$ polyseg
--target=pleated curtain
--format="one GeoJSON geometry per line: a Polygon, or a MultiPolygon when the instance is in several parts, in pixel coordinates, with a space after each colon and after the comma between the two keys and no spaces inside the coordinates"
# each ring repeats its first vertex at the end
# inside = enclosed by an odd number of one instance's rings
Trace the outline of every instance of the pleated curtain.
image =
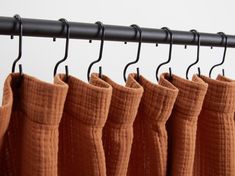
{"type": "Polygon", "coordinates": [[[54,83],[47,83],[24,73],[22,78],[19,74],[15,73],[10,75],[5,79],[2,104],[0,108],[0,176],[235,176],[235,81],[220,75],[215,79],[204,76],[194,75],[190,81],[175,75],[162,74],[158,83],[151,82],[141,75],[137,80],[137,75],[133,73],[129,75],[125,86],[119,84],[104,75],[100,78],[99,74],[93,73],[88,83],[69,75],[59,74],[54,77],[54,83]]]}

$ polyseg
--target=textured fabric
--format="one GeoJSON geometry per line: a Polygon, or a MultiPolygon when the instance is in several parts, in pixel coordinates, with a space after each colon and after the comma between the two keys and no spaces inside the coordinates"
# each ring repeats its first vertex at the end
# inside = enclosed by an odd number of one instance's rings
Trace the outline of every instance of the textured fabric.
{"type": "Polygon", "coordinates": [[[205,76],[201,76],[203,80],[208,83],[208,90],[204,102],[203,107],[198,120],[197,140],[194,171],[194,176],[231,176],[235,175],[235,127],[234,122],[235,100],[235,82],[219,75],[216,81],[205,76]]]}
{"type": "MultiPolygon", "coordinates": [[[[3,98],[2,105],[0,108],[0,151],[1,153],[2,144],[3,146],[4,137],[8,127],[10,119],[11,111],[13,103],[13,95],[12,91],[11,86],[12,77],[11,76],[7,78],[4,84],[3,98]]],[[[1,154],[0,156],[1,158],[1,154]]]]}
{"type": "Polygon", "coordinates": [[[201,79],[195,75],[193,76],[192,81],[181,78],[175,75],[172,75],[172,79],[170,79],[171,83],[179,89],[179,92],[170,117],[167,123],[167,127],[169,136],[168,164],[168,174],[176,176],[192,176],[193,172],[193,168],[195,151],[196,136],[197,124],[198,116],[201,110],[203,102],[207,89],[207,84],[201,79]]]}
{"type": "MultiPolygon", "coordinates": [[[[106,176],[105,155],[102,142],[102,130],[105,124],[108,114],[112,92],[112,87],[97,76],[97,74],[91,74],[90,84],[86,83],[71,76],[69,76],[67,82],[69,89],[64,108],[63,116],[60,125],[59,132],[59,176],[106,176]]],[[[60,75],[60,79],[64,80],[64,75],[60,75]]]]}
{"type": "Polygon", "coordinates": [[[9,128],[7,130],[7,134],[4,141],[3,156],[4,154],[4,165],[0,166],[2,171],[0,175],[21,176],[57,176],[58,136],[58,126],[62,115],[64,103],[66,96],[68,87],[56,78],[55,84],[51,84],[43,82],[33,77],[26,75],[25,74],[19,83],[19,74],[10,74],[7,79],[4,95],[5,99],[4,102],[12,102],[11,90],[14,94],[13,105],[10,120],[9,128]]]}
{"type": "Polygon", "coordinates": [[[54,84],[50,84],[24,74],[21,80],[20,74],[9,74],[4,84],[3,99],[0,109],[0,176],[129,176],[235,176],[235,81],[220,75],[214,80],[204,76],[193,76],[192,81],[186,80],[175,75],[170,78],[168,74],[161,74],[158,84],[152,83],[142,76],[136,82],[136,74],[130,74],[125,86],[121,86],[104,75],[100,79],[96,73],[91,75],[90,83],[86,83],[69,75],[68,80],[63,73],[58,75],[54,78],[54,84]]]}
{"type": "Polygon", "coordinates": [[[128,171],[128,176],[166,176],[167,162],[167,139],[166,122],[169,117],[178,93],[177,88],[170,83],[166,78],[166,74],[162,74],[160,78],[159,85],[152,83],[141,76],[139,82],[144,88],[144,93],[140,105],[136,119],[134,123],[134,137],[128,171]]]}
{"type": "Polygon", "coordinates": [[[0,108],[0,176],[7,173],[4,158],[5,160],[3,147],[5,140],[5,138],[9,123],[11,114],[11,111],[13,103],[13,95],[11,87],[12,78],[10,75],[6,80],[4,84],[3,98],[2,105],[0,108]]]}
{"type": "Polygon", "coordinates": [[[102,79],[112,86],[113,90],[110,108],[109,111],[108,118],[103,131],[103,139],[102,137],[105,152],[106,166],[108,176],[125,176],[127,172],[128,163],[131,150],[133,135],[133,123],[135,119],[143,91],[143,89],[138,83],[135,79],[135,75],[131,75],[130,74],[126,83],[126,87],[117,84],[107,77],[103,75],[102,79]]]}

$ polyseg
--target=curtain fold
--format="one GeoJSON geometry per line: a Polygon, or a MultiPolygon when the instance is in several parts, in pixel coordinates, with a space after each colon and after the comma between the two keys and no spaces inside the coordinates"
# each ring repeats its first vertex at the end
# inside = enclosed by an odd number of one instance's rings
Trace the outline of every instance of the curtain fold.
{"type": "Polygon", "coordinates": [[[196,151],[195,159],[194,176],[206,176],[235,175],[235,126],[234,122],[235,100],[235,82],[219,75],[216,80],[214,80],[204,76],[201,76],[204,81],[208,84],[208,90],[204,102],[202,110],[199,117],[198,124],[197,136],[196,151]]]}
{"type": "Polygon", "coordinates": [[[135,79],[135,75],[131,74],[128,78],[125,87],[118,84],[114,82],[106,76],[102,75],[102,79],[112,86],[113,89],[111,103],[109,110],[108,118],[105,124],[103,131],[103,137],[102,137],[105,154],[107,174],[109,176],[117,176],[126,175],[131,151],[133,135],[133,125],[139,105],[143,91],[143,89],[138,83],[135,79]]]}
{"type": "MultiPolygon", "coordinates": [[[[59,169],[60,167],[59,175],[62,176],[83,176],[87,175],[92,176],[106,176],[105,156],[102,141],[102,129],[107,119],[111,99],[112,87],[103,80],[99,78],[97,74],[92,74],[90,80],[90,84],[84,82],[71,76],[68,77],[67,83],[69,87],[68,93],[65,104],[62,120],[60,125],[59,152],[59,169]]],[[[63,80],[65,76],[60,74],[61,79],[63,80]]]]}
{"type": "Polygon", "coordinates": [[[207,85],[202,79],[195,75],[193,76],[192,81],[181,78],[175,75],[172,75],[171,82],[173,85],[179,89],[179,92],[170,117],[167,123],[167,126],[169,138],[168,163],[168,174],[175,176],[192,176],[193,172],[193,168],[195,151],[197,124],[198,116],[201,110],[203,102],[207,89],[207,85]]]}
{"type": "Polygon", "coordinates": [[[9,127],[8,127],[3,146],[3,154],[5,167],[3,171],[0,175],[14,175],[30,176],[34,175],[43,176],[52,176],[57,174],[58,142],[58,130],[59,124],[63,110],[63,107],[68,87],[62,82],[57,80],[55,84],[48,84],[25,74],[19,83],[20,75],[16,74],[10,74],[7,79],[4,90],[4,97],[6,96],[10,99],[7,101],[11,102],[11,92],[10,95],[6,95],[12,91],[14,99],[11,114],[9,127]]]}
{"type": "MultiPolygon", "coordinates": [[[[11,111],[13,103],[13,95],[12,91],[11,86],[12,77],[10,75],[6,80],[4,84],[3,96],[2,105],[1,107],[0,105],[0,152],[2,151],[2,147],[4,139],[4,137],[8,127],[10,119],[11,111]]],[[[1,154],[0,156],[1,158],[1,154]]]]}
{"type": "Polygon", "coordinates": [[[4,148],[6,132],[7,132],[10,120],[12,107],[13,105],[13,93],[11,87],[12,77],[10,76],[9,75],[4,84],[3,96],[2,105],[0,108],[0,176],[2,176],[6,174],[7,173],[6,168],[7,168],[6,165],[4,152],[4,148]]]}
{"type": "Polygon", "coordinates": [[[144,93],[141,101],[136,119],[134,123],[134,137],[128,171],[128,176],[165,176],[167,169],[167,133],[165,125],[169,117],[178,93],[178,89],[169,82],[166,78],[166,74],[160,75],[159,85],[152,83],[146,79],[141,75],[139,82],[144,89],[144,93]]]}

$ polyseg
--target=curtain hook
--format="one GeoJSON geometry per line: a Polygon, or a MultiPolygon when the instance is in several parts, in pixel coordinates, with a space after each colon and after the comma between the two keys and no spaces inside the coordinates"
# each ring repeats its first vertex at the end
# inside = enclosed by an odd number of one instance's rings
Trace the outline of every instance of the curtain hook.
{"type": "MultiPolygon", "coordinates": [[[[69,45],[70,33],[70,27],[69,23],[66,19],[62,18],[58,20],[61,21],[63,25],[63,31],[66,25],[66,38],[65,53],[64,58],[57,62],[54,69],[54,76],[57,74],[57,70],[59,65],[63,62],[67,60],[68,56],[69,45]]],[[[68,77],[68,67],[66,64],[65,68],[66,76],[66,80],[68,77]]]]}
{"type": "MultiPolygon", "coordinates": [[[[100,50],[98,59],[94,61],[89,65],[87,73],[87,78],[89,82],[90,79],[90,74],[92,66],[96,63],[100,62],[102,58],[103,50],[104,43],[105,33],[105,26],[101,23],[103,22],[97,21],[98,22],[94,23],[98,25],[98,31],[97,36],[99,36],[101,30],[101,37],[100,50]]],[[[102,75],[102,68],[103,67],[99,66],[99,76],[101,79],[102,75]]]]}
{"type": "MultiPolygon", "coordinates": [[[[209,74],[210,79],[211,77],[212,71],[214,68],[223,64],[225,60],[227,48],[227,35],[226,34],[222,32],[218,32],[217,34],[219,34],[222,38],[222,43],[223,45],[225,39],[225,45],[224,49],[223,56],[221,63],[219,63],[215,65],[210,69],[209,74]]],[[[222,69],[222,73],[224,77],[224,69],[222,69]]]]}
{"type": "MultiPolygon", "coordinates": [[[[200,33],[199,33],[194,29],[190,30],[190,32],[192,32],[194,36],[194,42],[196,37],[197,37],[197,58],[195,62],[189,65],[186,71],[186,79],[188,79],[188,76],[190,68],[195,65],[199,62],[200,52],[200,42],[201,44],[200,37],[200,33]]],[[[198,68],[198,75],[200,76],[201,73],[200,68],[199,66],[198,68]]]]}
{"type": "MultiPolygon", "coordinates": [[[[125,82],[127,81],[126,72],[128,67],[133,64],[137,63],[139,61],[141,48],[142,40],[142,32],[141,28],[137,25],[136,24],[132,24],[131,27],[135,29],[136,33],[135,37],[136,36],[137,38],[139,32],[139,34],[138,48],[137,53],[136,60],[128,63],[125,67],[123,73],[123,77],[125,82]]],[[[139,67],[137,67],[137,81],[139,81],[140,74],[139,73],[139,67]]]]}
{"type": "MultiPolygon", "coordinates": [[[[22,55],[22,44],[23,28],[22,20],[20,16],[21,15],[16,14],[15,16],[14,14],[14,17],[16,21],[16,23],[19,23],[19,43],[18,52],[18,56],[14,61],[12,67],[12,73],[16,72],[15,71],[15,68],[18,61],[21,59],[22,55]]],[[[21,76],[22,74],[22,66],[23,65],[19,64],[19,72],[21,76]]],[[[13,35],[11,35],[11,38],[13,38],[13,35]]],[[[17,26],[16,24],[15,26],[17,26]]]]}
{"type": "MultiPolygon", "coordinates": [[[[171,60],[172,50],[173,40],[173,36],[172,32],[169,28],[165,27],[162,27],[164,28],[160,28],[165,31],[167,35],[166,39],[168,39],[169,34],[170,36],[170,40],[169,51],[168,60],[162,63],[157,67],[156,72],[156,78],[158,82],[159,79],[158,74],[160,67],[164,65],[169,63],[171,60]]],[[[171,67],[169,67],[169,73],[170,79],[172,78],[172,74],[171,67]]]]}

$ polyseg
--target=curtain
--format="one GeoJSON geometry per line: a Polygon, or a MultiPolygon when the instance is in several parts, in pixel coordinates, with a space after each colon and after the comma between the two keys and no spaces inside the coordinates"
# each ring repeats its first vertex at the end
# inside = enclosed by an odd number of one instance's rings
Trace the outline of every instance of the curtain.
{"type": "Polygon", "coordinates": [[[235,176],[235,81],[220,75],[215,79],[194,75],[190,81],[175,75],[162,74],[158,83],[154,83],[141,76],[137,79],[137,75],[133,73],[129,75],[125,86],[118,84],[105,75],[92,74],[89,83],[69,75],[59,74],[54,77],[54,83],[48,83],[26,74],[21,77],[18,73],[8,75],[4,84],[2,105],[0,109],[0,176],[226,176],[235,176]]]}
{"type": "Polygon", "coordinates": [[[235,126],[234,122],[235,100],[235,82],[229,79],[219,75],[216,81],[203,76],[202,79],[208,84],[208,88],[203,107],[198,120],[198,129],[196,145],[196,155],[195,164],[194,175],[206,175],[210,176],[215,175],[235,175],[235,126]]]}

